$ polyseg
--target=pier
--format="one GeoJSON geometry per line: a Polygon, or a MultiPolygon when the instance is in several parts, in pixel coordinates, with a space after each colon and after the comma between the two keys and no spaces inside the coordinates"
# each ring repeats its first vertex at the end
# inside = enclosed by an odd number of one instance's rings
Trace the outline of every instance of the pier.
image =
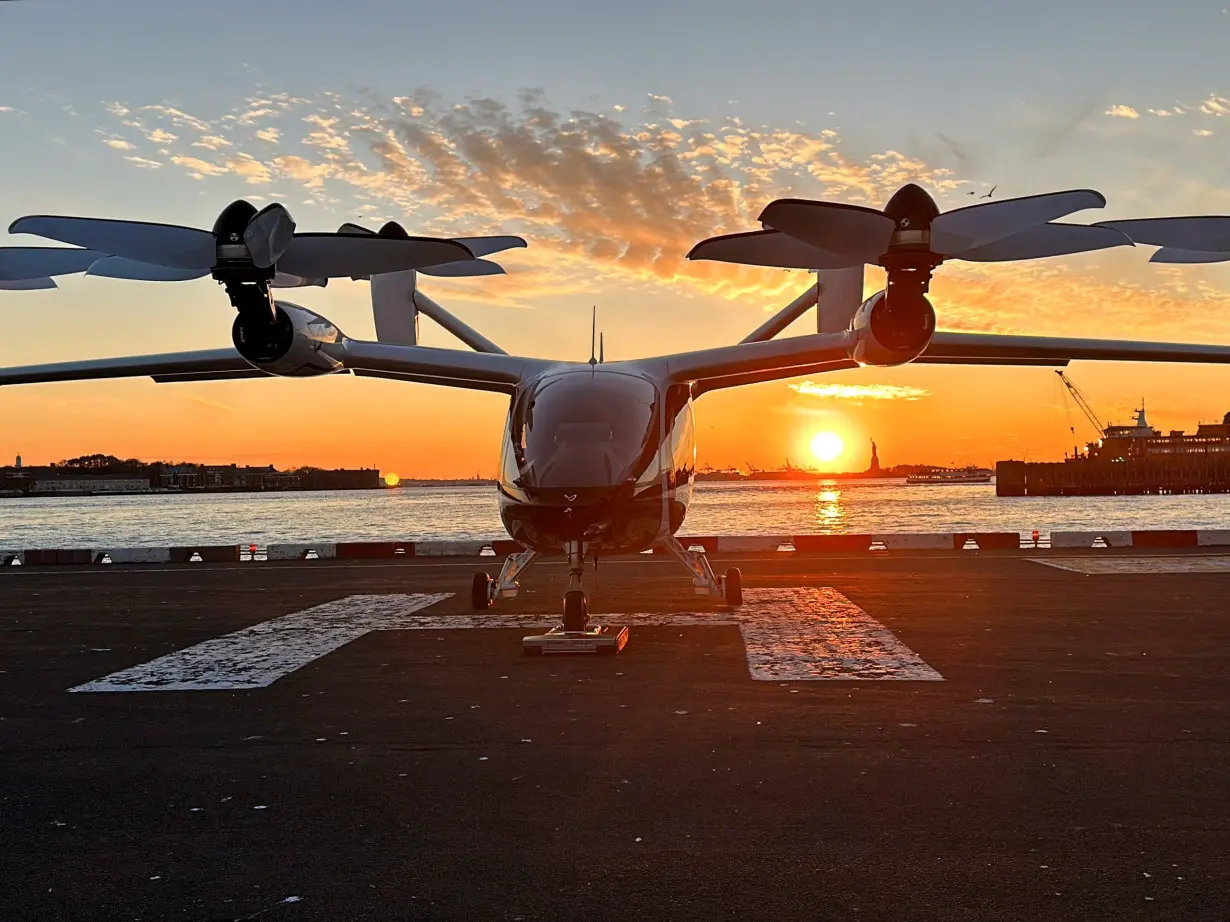
{"type": "Polygon", "coordinates": [[[476,616],[466,590],[479,558],[379,557],[191,564],[14,566],[0,570],[0,614],[7,632],[0,682],[0,769],[7,847],[0,855],[0,919],[610,919],[675,917],[884,920],[1222,918],[1230,896],[1225,759],[1230,733],[1230,622],[1224,617],[1228,548],[1147,550],[1132,546],[1048,551],[786,551],[715,549],[715,566],[741,566],[749,604],[736,613],[694,596],[674,561],[655,555],[604,561],[593,596],[595,616],[632,624],[632,643],[618,658],[522,656],[520,637],[556,617],[566,568],[548,559],[526,576],[521,597],[476,616]]]}

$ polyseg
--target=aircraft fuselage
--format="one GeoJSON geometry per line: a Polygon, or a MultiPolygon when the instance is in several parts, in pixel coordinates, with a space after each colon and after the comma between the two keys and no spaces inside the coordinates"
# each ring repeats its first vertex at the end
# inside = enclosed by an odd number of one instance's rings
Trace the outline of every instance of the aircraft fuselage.
{"type": "Polygon", "coordinates": [[[689,385],[666,385],[628,366],[567,366],[547,372],[519,387],[512,398],[503,440],[499,485],[501,519],[512,538],[537,551],[558,554],[567,542],[581,541],[591,550],[606,554],[640,552],[681,527],[687,510],[695,474],[695,438],[691,392],[689,385]]]}

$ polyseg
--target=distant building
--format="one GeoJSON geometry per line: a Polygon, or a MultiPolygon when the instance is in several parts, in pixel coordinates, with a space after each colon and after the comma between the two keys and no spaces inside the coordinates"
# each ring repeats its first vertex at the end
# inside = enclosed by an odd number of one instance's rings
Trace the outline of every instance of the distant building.
{"type": "Polygon", "coordinates": [[[16,456],[15,467],[19,469],[22,467],[22,456],[19,454],[16,456]]]}

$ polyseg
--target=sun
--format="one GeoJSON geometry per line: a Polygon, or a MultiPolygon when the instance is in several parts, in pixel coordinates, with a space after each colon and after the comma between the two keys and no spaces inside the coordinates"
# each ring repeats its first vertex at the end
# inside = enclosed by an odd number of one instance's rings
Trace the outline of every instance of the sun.
{"type": "Polygon", "coordinates": [[[841,438],[833,432],[818,432],[811,438],[810,448],[814,456],[821,462],[831,462],[840,456],[844,447],[841,438]]]}
{"type": "Polygon", "coordinates": [[[400,482],[400,478],[398,474],[391,472],[385,475],[384,480],[385,484],[389,487],[394,487],[398,486],[400,482]]]}

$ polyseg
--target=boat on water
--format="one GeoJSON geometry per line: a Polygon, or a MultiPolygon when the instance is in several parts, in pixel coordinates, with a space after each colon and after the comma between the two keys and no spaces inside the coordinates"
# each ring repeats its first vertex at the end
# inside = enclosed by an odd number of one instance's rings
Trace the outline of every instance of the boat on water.
{"type": "Polygon", "coordinates": [[[941,468],[926,472],[921,472],[909,475],[906,479],[906,483],[910,485],[984,484],[991,482],[994,473],[991,469],[968,466],[964,468],[954,469],[941,468]]]}

